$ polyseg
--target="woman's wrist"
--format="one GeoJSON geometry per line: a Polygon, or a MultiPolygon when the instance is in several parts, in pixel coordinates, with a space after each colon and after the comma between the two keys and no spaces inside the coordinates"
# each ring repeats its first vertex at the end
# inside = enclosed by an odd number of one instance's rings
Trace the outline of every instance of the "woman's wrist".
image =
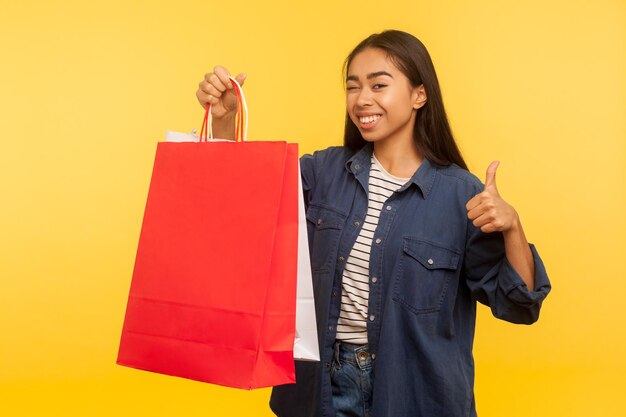
{"type": "Polygon", "coordinates": [[[510,228],[503,232],[504,235],[508,235],[506,234],[512,235],[519,234],[522,229],[521,224],[521,222],[519,218],[519,215],[515,212],[512,220],[510,228]]]}
{"type": "Polygon", "coordinates": [[[213,118],[212,123],[213,130],[213,134],[215,138],[234,140],[236,139],[235,136],[236,113],[225,115],[219,118],[213,118]]]}

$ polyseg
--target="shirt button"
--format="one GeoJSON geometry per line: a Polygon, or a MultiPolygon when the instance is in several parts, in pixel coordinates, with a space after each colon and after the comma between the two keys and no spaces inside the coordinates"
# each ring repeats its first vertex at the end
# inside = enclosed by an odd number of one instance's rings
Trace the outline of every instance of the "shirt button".
{"type": "Polygon", "coordinates": [[[345,258],[342,256],[341,256],[337,259],[340,261],[344,261],[345,258]]]}
{"type": "Polygon", "coordinates": [[[330,363],[328,362],[326,362],[325,365],[326,368],[330,368],[330,363]]]}
{"type": "Polygon", "coordinates": [[[386,210],[390,211],[392,208],[392,206],[391,205],[387,205],[386,208],[386,210]]]}
{"type": "Polygon", "coordinates": [[[379,238],[378,238],[374,241],[378,244],[379,244],[383,241],[379,238]]]}
{"type": "Polygon", "coordinates": [[[333,296],[337,297],[335,296],[337,296],[337,291],[333,291],[333,296]]]}
{"type": "Polygon", "coordinates": [[[331,331],[333,331],[333,326],[332,325],[327,328],[331,331]]]}
{"type": "Polygon", "coordinates": [[[431,265],[434,263],[434,262],[432,258],[429,258],[427,261],[428,264],[431,265]]]}
{"type": "Polygon", "coordinates": [[[369,317],[370,321],[374,321],[375,320],[375,316],[374,315],[370,315],[369,317]]]}
{"type": "Polygon", "coordinates": [[[355,221],[354,224],[355,226],[359,226],[360,224],[360,222],[359,221],[355,221]]]}
{"type": "Polygon", "coordinates": [[[322,219],[321,218],[317,220],[317,224],[320,225],[322,223],[322,219]]]}
{"type": "Polygon", "coordinates": [[[356,170],[360,169],[360,165],[359,164],[355,164],[355,168],[356,170]]]}
{"type": "Polygon", "coordinates": [[[372,277],[371,281],[374,283],[378,282],[377,281],[377,277],[372,277]]]}
{"type": "Polygon", "coordinates": [[[376,359],[376,355],[377,354],[373,353],[371,355],[372,360],[375,360],[376,359]]]}

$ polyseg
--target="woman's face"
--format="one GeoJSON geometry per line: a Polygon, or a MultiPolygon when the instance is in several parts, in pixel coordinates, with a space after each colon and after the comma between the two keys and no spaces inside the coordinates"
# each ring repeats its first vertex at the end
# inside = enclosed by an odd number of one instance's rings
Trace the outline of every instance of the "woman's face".
{"type": "Polygon", "coordinates": [[[367,48],[355,56],[349,65],[346,83],[346,103],[349,116],[360,132],[363,138],[368,142],[389,141],[412,141],[414,121],[417,109],[425,104],[426,96],[423,86],[413,88],[408,79],[386,56],[386,52],[378,48],[367,48]]]}

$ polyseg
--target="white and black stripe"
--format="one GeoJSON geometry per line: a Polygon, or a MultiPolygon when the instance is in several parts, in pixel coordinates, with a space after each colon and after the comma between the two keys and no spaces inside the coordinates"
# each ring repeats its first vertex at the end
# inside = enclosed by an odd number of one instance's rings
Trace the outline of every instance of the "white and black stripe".
{"type": "Polygon", "coordinates": [[[398,178],[387,173],[374,156],[372,156],[368,189],[368,208],[366,216],[359,234],[348,258],[343,272],[342,287],[341,308],[337,326],[337,339],[356,344],[364,344],[368,343],[367,334],[367,325],[369,286],[369,267],[370,253],[373,236],[378,224],[381,210],[388,198],[409,179],[398,178]]]}

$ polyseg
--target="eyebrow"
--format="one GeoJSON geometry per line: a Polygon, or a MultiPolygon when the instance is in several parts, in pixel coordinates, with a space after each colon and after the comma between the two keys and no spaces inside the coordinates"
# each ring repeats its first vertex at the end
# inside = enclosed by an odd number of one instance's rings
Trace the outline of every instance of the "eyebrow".
{"type": "MultiPolygon", "coordinates": [[[[385,75],[391,77],[389,78],[393,78],[393,76],[387,72],[385,71],[379,71],[368,74],[365,78],[370,79],[385,75]]],[[[346,79],[346,81],[351,81],[349,80],[357,81],[359,80],[358,76],[354,75],[348,75],[346,79]]]]}

